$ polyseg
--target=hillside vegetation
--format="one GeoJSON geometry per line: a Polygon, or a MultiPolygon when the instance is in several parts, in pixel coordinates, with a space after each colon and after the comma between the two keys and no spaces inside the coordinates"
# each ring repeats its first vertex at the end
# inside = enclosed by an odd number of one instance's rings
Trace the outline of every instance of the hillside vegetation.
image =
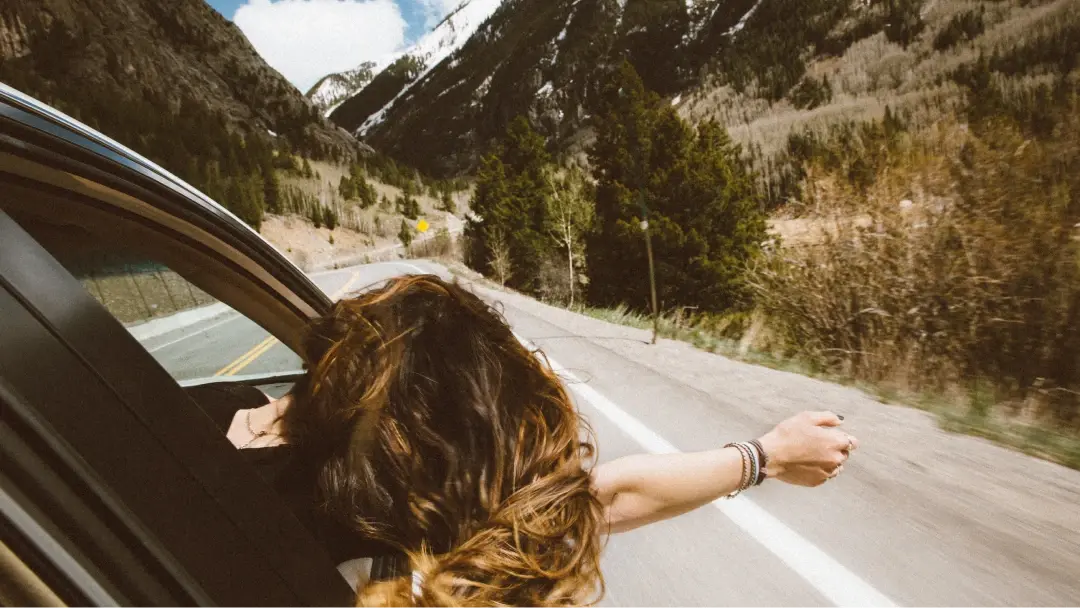
{"type": "MultiPolygon", "coordinates": [[[[1073,2],[868,3],[861,12],[836,14],[825,5],[781,12],[782,2],[763,1],[726,44],[741,52],[712,59],[706,83],[674,105],[645,90],[630,62],[599,81],[585,154],[551,171],[591,175],[581,190],[588,203],[579,237],[583,247],[575,277],[591,310],[620,309],[624,320],[649,310],[648,267],[640,222],[648,217],[655,252],[659,298],[669,332],[719,352],[771,361],[798,361],[804,370],[873,385],[880,393],[943,410],[950,425],[1010,442],[1068,464],[1080,467],[1080,324],[1080,6],[1073,2]],[[802,225],[791,243],[764,230],[766,213],[777,226],[802,225]]],[[[536,260],[558,259],[559,244],[551,238],[549,203],[563,195],[559,185],[517,161],[530,121],[513,125],[481,165],[474,205],[474,267],[539,297],[569,303],[536,260]]],[[[552,162],[541,141],[526,146],[535,165],[552,162]]]]}
{"type": "MultiPolygon", "coordinates": [[[[336,229],[341,250],[396,243],[404,221],[412,228],[423,214],[435,230],[447,227],[447,213],[457,212],[457,195],[465,183],[424,179],[416,172],[378,154],[323,118],[318,109],[262,60],[236,27],[200,0],[183,0],[165,7],[143,0],[69,2],[65,0],[37,0],[13,4],[0,1],[0,81],[67,113],[152,160],[207,194],[258,231],[267,216],[290,216],[328,234],[324,238],[332,247],[336,229]]],[[[299,247],[289,254],[302,263],[306,254],[299,247]]],[[[362,80],[365,73],[348,75],[362,80]]]]}

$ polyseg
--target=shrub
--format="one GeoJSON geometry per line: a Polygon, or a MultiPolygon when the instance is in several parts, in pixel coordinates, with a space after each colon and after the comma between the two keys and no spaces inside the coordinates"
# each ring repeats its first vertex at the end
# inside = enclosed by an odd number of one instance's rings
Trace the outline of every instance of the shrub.
{"type": "Polygon", "coordinates": [[[812,109],[830,102],[833,94],[831,84],[826,76],[819,80],[808,75],[793,89],[790,95],[790,100],[795,107],[801,109],[812,109]]]}
{"type": "Polygon", "coordinates": [[[936,50],[940,51],[948,49],[962,41],[971,41],[983,33],[985,29],[984,14],[984,9],[970,10],[955,15],[937,35],[934,40],[933,45],[936,50]]]}
{"type": "MultiPolygon", "coordinates": [[[[1017,128],[997,120],[966,140],[958,128],[948,136],[963,143],[949,159],[936,154],[880,177],[863,195],[852,189],[836,195],[833,219],[820,221],[823,237],[817,245],[783,249],[753,269],[750,280],[757,301],[789,344],[789,354],[804,357],[838,373],[877,382],[891,381],[919,391],[984,382],[1016,403],[1038,404],[1034,412],[1077,427],[1080,418],[1080,284],[1080,118],[1066,111],[1055,140],[1026,140],[1017,128]],[[865,210],[862,222],[851,216],[850,209],[865,210]],[[912,192],[938,192],[938,197],[926,195],[910,197],[912,192]]],[[[946,137],[927,149],[948,149],[946,137]]]]}

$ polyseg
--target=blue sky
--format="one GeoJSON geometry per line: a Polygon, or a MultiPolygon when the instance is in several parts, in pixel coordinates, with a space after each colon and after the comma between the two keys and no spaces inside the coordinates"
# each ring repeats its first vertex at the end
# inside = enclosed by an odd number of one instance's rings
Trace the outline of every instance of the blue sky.
{"type": "Polygon", "coordinates": [[[321,76],[355,67],[364,61],[377,60],[406,47],[430,29],[451,9],[459,4],[461,0],[206,0],[220,13],[237,24],[263,58],[305,93],[321,76]]]}

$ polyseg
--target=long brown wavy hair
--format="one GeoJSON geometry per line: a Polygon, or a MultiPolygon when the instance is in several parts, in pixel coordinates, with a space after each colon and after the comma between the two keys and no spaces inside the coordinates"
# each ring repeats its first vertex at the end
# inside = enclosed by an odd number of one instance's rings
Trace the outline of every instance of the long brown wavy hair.
{"type": "Polygon", "coordinates": [[[316,462],[319,491],[327,511],[369,539],[405,553],[416,576],[402,576],[360,589],[357,605],[524,606],[579,605],[596,601],[604,592],[599,563],[602,509],[591,490],[589,472],[593,458],[592,435],[554,373],[519,343],[502,317],[469,290],[434,276],[414,276],[392,280],[384,287],[336,304],[331,313],[312,325],[306,351],[309,371],[284,419],[289,441],[316,462]]]}

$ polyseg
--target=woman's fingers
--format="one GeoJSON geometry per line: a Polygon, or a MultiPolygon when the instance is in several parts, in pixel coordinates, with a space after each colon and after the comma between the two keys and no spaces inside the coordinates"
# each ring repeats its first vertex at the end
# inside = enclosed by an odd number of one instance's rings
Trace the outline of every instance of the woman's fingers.
{"type": "Polygon", "coordinates": [[[844,421],[836,414],[829,411],[822,411],[820,412],[809,412],[807,413],[809,421],[816,426],[822,426],[835,427],[841,425],[844,421]]]}
{"type": "Polygon", "coordinates": [[[816,431],[820,438],[820,447],[826,450],[833,450],[848,451],[853,443],[850,435],[836,428],[820,428],[816,431]]]}

